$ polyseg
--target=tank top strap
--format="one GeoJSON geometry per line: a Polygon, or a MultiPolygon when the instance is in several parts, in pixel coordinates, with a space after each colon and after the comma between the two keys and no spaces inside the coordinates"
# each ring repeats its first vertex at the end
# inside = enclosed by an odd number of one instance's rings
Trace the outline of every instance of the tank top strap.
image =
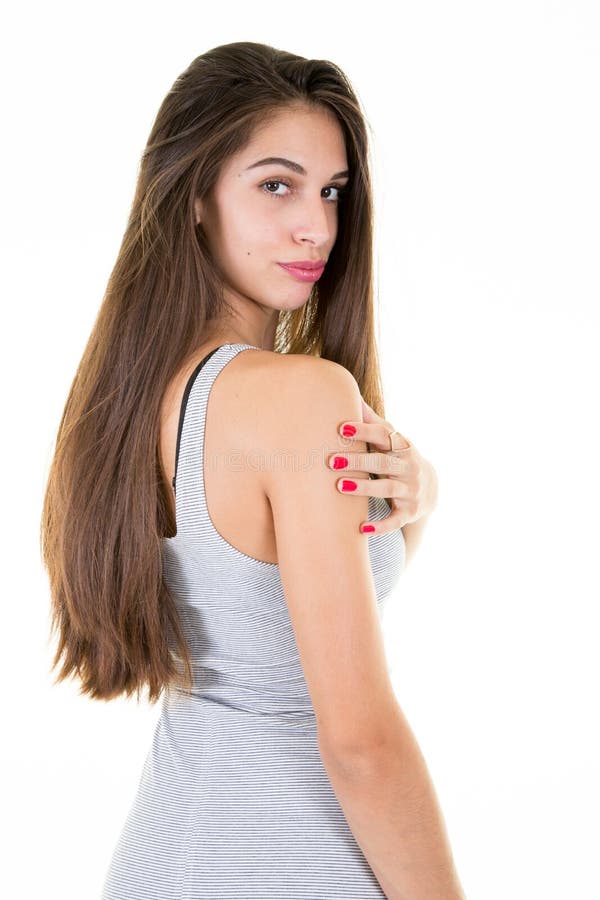
{"type": "Polygon", "coordinates": [[[220,371],[240,352],[246,349],[261,349],[253,345],[242,343],[228,343],[216,348],[200,361],[191,374],[186,384],[182,398],[178,427],[173,485],[175,493],[177,533],[190,531],[198,535],[214,527],[207,510],[204,483],[204,440],[207,404],[211,388],[220,371]]]}

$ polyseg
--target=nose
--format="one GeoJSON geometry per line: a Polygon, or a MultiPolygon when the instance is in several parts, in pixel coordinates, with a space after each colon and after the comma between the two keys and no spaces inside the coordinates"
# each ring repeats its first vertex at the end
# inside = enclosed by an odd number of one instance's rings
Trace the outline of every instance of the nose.
{"type": "Polygon", "coordinates": [[[337,213],[335,208],[329,211],[328,206],[335,207],[336,203],[318,196],[318,198],[310,197],[294,204],[294,237],[299,240],[309,240],[318,246],[331,243],[334,238],[337,227],[337,213]]]}

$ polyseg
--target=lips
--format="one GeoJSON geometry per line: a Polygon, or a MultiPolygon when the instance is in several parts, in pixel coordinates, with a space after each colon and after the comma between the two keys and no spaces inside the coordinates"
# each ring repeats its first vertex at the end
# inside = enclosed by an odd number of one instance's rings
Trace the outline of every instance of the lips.
{"type": "Polygon", "coordinates": [[[293,277],[299,281],[310,282],[315,282],[320,278],[324,270],[324,265],[317,268],[314,267],[306,268],[297,264],[292,265],[280,263],[278,264],[293,277]]]}
{"type": "Polygon", "coordinates": [[[306,270],[315,269],[321,269],[326,265],[326,260],[322,259],[318,260],[305,260],[291,261],[279,264],[283,266],[306,270]]]}

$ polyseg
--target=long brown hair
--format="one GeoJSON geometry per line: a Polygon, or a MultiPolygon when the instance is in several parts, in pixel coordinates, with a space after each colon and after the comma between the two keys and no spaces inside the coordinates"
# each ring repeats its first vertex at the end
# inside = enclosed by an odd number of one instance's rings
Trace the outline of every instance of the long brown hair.
{"type": "Polygon", "coordinates": [[[308,59],[255,42],[238,42],[216,47],[196,58],[174,83],[161,104],[142,155],[134,198],[124,236],[94,325],[73,380],[60,421],[43,504],[39,542],[51,592],[51,633],[59,635],[52,670],[62,661],[55,683],[75,674],[81,682],[80,693],[102,701],[148,689],[148,700],[156,703],[163,689],[175,683],[188,692],[192,684],[192,667],[175,600],[163,580],[161,540],[176,530],[159,459],[160,408],[166,386],[202,341],[208,320],[222,316],[228,309],[219,275],[194,216],[194,199],[209,193],[226,158],[244,148],[255,128],[286,107],[323,107],[336,115],[344,135],[351,179],[339,215],[337,238],[324,273],[303,308],[280,313],[275,352],[316,355],[337,362],[352,372],[367,403],[384,416],[378,352],[375,340],[373,292],[373,208],[366,123],[347,76],[331,61],[308,59]],[[175,665],[172,640],[184,667],[175,665]]]}

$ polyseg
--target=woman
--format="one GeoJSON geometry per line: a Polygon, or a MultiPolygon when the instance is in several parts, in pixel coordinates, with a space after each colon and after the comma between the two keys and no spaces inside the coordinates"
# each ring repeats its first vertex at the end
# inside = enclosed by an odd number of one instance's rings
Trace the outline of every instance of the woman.
{"type": "Polygon", "coordinates": [[[102,898],[279,898],[462,897],[436,798],[418,747],[392,692],[377,613],[405,566],[409,528],[413,545],[436,499],[437,482],[431,465],[383,419],[372,303],[372,201],[365,126],[356,97],[342,72],[331,62],[309,60],[259,44],[243,42],[217,47],[194,60],[173,86],[161,106],[144,152],[129,222],[95,327],[71,388],[60,427],[44,505],[42,535],[58,641],[54,666],[63,658],[57,681],[76,673],[86,694],[103,701],[147,687],[151,703],[163,696],[162,710],[136,795],[107,871],[102,898]],[[345,479],[333,475],[337,455],[346,458],[345,479]],[[342,499],[348,481],[353,500],[342,499]]]}

